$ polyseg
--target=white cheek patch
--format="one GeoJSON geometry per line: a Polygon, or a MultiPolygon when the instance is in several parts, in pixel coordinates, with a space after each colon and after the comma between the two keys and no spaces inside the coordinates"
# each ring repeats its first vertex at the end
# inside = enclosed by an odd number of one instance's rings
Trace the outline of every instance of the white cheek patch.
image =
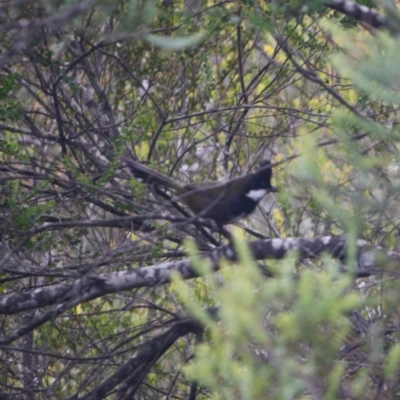
{"type": "Polygon", "coordinates": [[[246,195],[246,197],[248,197],[255,201],[259,201],[260,200],[267,194],[267,190],[263,189],[259,189],[257,190],[250,190],[246,195]]]}

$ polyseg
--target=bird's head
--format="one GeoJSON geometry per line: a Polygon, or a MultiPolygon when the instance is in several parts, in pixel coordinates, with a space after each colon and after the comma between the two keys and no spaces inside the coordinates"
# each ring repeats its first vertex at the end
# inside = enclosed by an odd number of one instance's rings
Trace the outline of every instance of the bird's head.
{"type": "Polygon", "coordinates": [[[257,189],[264,189],[268,191],[266,192],[278,192],[278,189],[271,185],[272,172],[272,168],[271,163],[269,160],[264,160],[259,164],[259,168],[254,172],[254,177],[253,181],[255,186],[256,184],[257,189]]]}

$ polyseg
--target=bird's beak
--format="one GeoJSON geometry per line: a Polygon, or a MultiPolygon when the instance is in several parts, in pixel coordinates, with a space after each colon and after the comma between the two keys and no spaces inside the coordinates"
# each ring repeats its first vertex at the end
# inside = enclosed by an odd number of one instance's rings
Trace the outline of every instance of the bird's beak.
{"type": "Polygon", "coordinates": [[[271,186],[268,190],[269,192],[273,192],[276,193],[280,191],[275,187],[271,186]]]}

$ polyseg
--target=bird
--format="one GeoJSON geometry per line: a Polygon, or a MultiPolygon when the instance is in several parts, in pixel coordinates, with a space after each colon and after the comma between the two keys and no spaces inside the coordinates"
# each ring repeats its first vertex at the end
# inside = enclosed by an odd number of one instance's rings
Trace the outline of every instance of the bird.
{"type": "Polygon", "coordinates": [[[169,177],[153,170],[140,163],[129,158],[123,157],[122,162],[128,166],[135,177],[145,183],[151,185],[160,186],[170,190],[178,196],[177,200],[186,205],[193,213],[197,217],[211,220],[219,227],[236,221],[252,213],[258,204],[265,195],[272,192],[278,192],[277,188],[271,185],[272,169],[270,161],[265,161],[261,162],[259,168],[253,172],[247,174],[224,182],[212,182],[197,184],[182,185],[169,177]]]}

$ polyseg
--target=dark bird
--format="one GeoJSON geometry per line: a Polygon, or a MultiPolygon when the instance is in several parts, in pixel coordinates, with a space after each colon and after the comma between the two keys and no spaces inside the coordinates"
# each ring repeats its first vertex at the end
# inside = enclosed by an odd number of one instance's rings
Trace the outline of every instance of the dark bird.
{"type": "Polygon", "coordinates": [[[244,217],[252,213],[262,198],[268,193],[278,191],[275,187],[271,186],[272,169],[269,161],[262,162],[257,170],[237,178],[224,182],[213,182],[198,184],[181,185],[169,177],[148,168],[144,165],[127,158],[121,159],[131,170],[136,178],[140,179],[144,183],[159,186],[170,189],[178,195],[178,200],[188,206],[195,215],[201,218],[205,218],[212,219],[219,226],[227,224],[244,217]]]}

